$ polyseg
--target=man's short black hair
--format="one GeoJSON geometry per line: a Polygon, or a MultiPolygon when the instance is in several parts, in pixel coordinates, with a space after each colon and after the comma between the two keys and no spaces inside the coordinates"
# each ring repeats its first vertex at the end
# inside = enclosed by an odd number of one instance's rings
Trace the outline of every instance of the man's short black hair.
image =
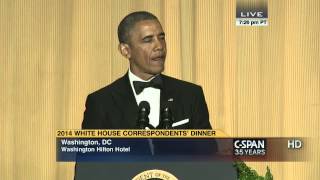
{"type": "Polygon", "coordinates": [[[144,11],[138,11],[129,14],[125,17],[123,19],[120,23],[118,27],[118,38],[120,43],[128,43],[129,39],[129,33],[136,23],[145,20],[155,20],[159,21],[157,17],[151,13],[144,11]]]}

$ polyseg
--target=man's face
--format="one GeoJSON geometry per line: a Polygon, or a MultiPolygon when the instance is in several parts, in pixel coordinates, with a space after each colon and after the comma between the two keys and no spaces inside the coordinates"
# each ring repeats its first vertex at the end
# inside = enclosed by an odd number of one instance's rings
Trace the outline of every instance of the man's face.
{"type": "Polygon", "coordinates": [[[165,35],[162,28],[160,24],[157,20],[145,20],[143,21],[137,22],[133,28],[129,33],[128,52],[128,58],[130,62],[130,68],[133,73],[139,77],[146,80],[155,75],[161,73],[164,69],[165,60],[166,56],[166,46],[165,35]]]}

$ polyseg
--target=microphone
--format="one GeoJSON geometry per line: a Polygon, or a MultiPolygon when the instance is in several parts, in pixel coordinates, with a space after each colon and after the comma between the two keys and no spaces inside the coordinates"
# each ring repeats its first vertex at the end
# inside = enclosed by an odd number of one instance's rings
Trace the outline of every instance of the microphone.
{"type": "Polygon", "coordinates": [[[137,128],[140,129],[145,129],[145,127],[149,127],[149,120],[148,116],[150,112],[150,106],[148,102],[147,101],[144,101],[140,102],[139,106],[139,110],[137,124],[137,128]]]}
{"type": "Polygon", "coordinates": [[[161,111],[161,118],[159,126],[160,129],[172,129],[173,119],[172,112],[170,108],[169,109],[168,105],[165,105],[163,109],[161,111]]]}

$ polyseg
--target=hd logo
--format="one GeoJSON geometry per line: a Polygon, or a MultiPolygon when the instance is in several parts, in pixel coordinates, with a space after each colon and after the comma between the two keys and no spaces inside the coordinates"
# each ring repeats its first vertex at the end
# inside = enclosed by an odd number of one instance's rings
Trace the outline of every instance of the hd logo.
{"type": "Polygon", "coordinates": [[[235,156],[262,156],[266,155],[266,148],[267,144],[265,143],[267,142],[266,139],[234,139],[233,142],[234,150],[233,152],[235,156]]]}

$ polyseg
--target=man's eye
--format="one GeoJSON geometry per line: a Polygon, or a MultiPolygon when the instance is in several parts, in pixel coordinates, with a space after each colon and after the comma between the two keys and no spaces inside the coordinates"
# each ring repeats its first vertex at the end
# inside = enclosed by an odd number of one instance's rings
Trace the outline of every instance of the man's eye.
{"type": "Polygon", "coordinates": [[[160,36],[159,38],[163,40],[165,40],[165,36],[160,36]]]}
{"type": "Polygon", "coordinates": [[[152,40],[152,38],[144,38],[143,41],[146,42],[151,42],[152,40]]]}

